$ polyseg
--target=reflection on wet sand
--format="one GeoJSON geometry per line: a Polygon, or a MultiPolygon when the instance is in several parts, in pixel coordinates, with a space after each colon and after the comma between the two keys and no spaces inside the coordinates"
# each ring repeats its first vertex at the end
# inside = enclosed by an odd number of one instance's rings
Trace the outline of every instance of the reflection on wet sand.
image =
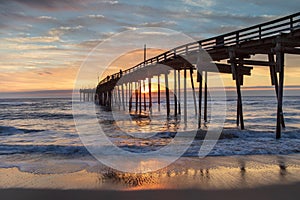
{"type": "Polygon", "coordinates": [[[263,186],[269,186],[281,184],[292,184],[300,181],[300,163],[299,155],[291,156],[257,156],[207,157],[202,159],[198,158],[181,158],[169,166],[165,168],[155,172],[140,174],[124,173],[110,169],[98,163],[87,165],[78,171],[72,169],[79,169],[74,165],[56,165],[67,167],[73,173],[38,173],[35,171],[22,171],[16,168],[0,168],[0,188],[12,188],[19,187],[26,188],[81,189],[137,190],[160,189],[199,189],[210,190],[248,188],[255,188],[263,186]]]}
{"type": "MultiPolygon", "coordinates": [[[[153,188],[166,189],[184,189],[188,188],[207,189],[225,189],[248,188],[277,184],[287,184],[300,181],[300,177],[298,175],[300,172],[300,165],[291,165],[288,172],[287,165],[282,157],[274,157],[275,161],[278,159],[277,164],[263,164],[260,162],[252,161],[248,161],[243,157],[239,158],[233,157],[228,157],[227,160],[232,163],[227,166],[217,166],[206,168],[201,168],[201,160],[198,159],[191,162],[191,159],[187,160],[184,157],[174,164],[166,168],[156,172],[141,174],[134,174],[118,172],[112,170],[104,174],[103,181],[122,185],[125,189],[134,190],[155,189],[153,188]]],[[[263,160],[263,155],[261,159],[259,156],[254,156],[256,160],[258,158],[263,160]]],[[[220,158],[220,160],[227,159],[225,158],[220,158]]],[[[210,163],[211,158],[208,158],[210,163]]]]}

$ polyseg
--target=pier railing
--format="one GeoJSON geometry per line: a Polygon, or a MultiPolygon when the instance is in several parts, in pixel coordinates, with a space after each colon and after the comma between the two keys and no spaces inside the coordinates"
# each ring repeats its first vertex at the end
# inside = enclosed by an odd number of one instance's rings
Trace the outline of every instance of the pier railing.
{"type": "Polygon", "coordinates": [[[203,49],[207,51],[214,49],[233,46],[238,45],[244,42],[255,40],[260,40],[282,34],[283,33],[289,33],[297,29],[300,29],[300,12],[293,14],[288,16],[264,23],[246,28],[203,40],[186,44],[180,46],[165,52],[159,55],[146,60],[126,70],[122,71],[122,74],[119,72],[107,77],[100,82],[99,85],[103,84],[107,82],[112,78],[114,79],[119,77],[133,72],[146,66],[156,64],[174,57],[179,56],[186,56],[190,54],[194,53],[203,49]]]}

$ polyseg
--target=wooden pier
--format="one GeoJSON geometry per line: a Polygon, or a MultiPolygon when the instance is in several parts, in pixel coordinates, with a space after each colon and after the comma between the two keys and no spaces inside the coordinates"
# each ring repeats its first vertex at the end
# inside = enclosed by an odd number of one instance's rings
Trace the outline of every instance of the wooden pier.
{"type": "Polygon", "coordinates": [[[96,91],[96,89],[80,89],[79,92],[80,97],[80,101],[96,101],[97,99],[96,95],[95,97],[96,91]]]}
{"type": "Polygon", "coordinates": [[[244,130],[243,107],[241,90],[244,83],[244,76],[250,76],[253,67],[268,67],[270,71],[271,83],[274,87],[277,97],[277,111],[276,134],[277,139],[281,137],[281,131],[285,126],[283,111],[283,97],[285,62],[285,54],[300,54],[300,12],[295,14],[247,28],[199,41],[183,45],[163,53],[155,57],[148,59],[141,63],[131,68],[108,76],[99,83],[94,94],[94,99],[101,105],[111,108],[113,103],[118,104],[121,109],[141,114],[147,107],[151,112],[152,108],[152,79],[155,78],[158,82],[157,98],[158,108],[160,110],[161,92],[164,91],[166,98],[166,116],[169,117],[171,113],[170,110],[174,109],[174,116],[182,115],[185,123],[187,120],[187,77],[190,76],[195,110],[195,113],[198,118],[198,129],[202,124],[201,120],[203,111],[204,122],[208,121],[207,104],[208,95],[207,86],[207,73],[214,72],[232,74],[232,78],[235,82],[237,97],[237,126],[244,130]],[[198,103],[196,100],[195,84],[193,78],[194,71],[197,70],[197,59],[199,54],[203,49],[209,54],[214,64],[217,68],[215,69],[205,66],[201,66],[202,71],[197,73],[197,81],[199,84],[198,103]],[[169,76],[171,72],[174,73],[174,108],[172,108],[170,103],[169,76]],[[142,93],[142,89],[148,81],[148,99],[149,103],[146,103],[145,93],[142,93]],[[268,60],[254,60],[254,56],[260,54],[267,55],[268,60]],[[162,88],[160,79],[163,75],[165,88],[162,88]],[[183,89],[180,78],[183,72],[184,80],[183,89]],[[169,69],[164,70],[161,65],[169,66],[169,69]],[[202,107],[202,100],[205,102],[202,107]],[[132,106],[135,101],[135,108],[132,106]],[[189,61],[185,59],[187,56],[189,61]]]}

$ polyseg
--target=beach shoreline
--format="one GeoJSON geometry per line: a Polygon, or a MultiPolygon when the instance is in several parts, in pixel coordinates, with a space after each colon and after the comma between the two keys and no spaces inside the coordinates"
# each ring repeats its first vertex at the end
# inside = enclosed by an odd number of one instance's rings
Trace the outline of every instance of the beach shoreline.
{"type": "Polygon", "coordinates": [[[283,186],[300,183],[300,154],[282,155],[278,156],[274,155],[238,156],[218,156],[202,158],[188,157],[182,157],[167,167],[158,171],[141,174],[135,174],[115,171],[107,167],[95,160],[94,161],[88,160],[85,165],[81,163],[74,164],[74,160],[54,159],[45,158],[49,161],[42,166],[40,162],[30,164],[34,167],[4,167],[0,168],[0,189],[10,189],[14,188],[29,189],[52,189],[75,190],[79,189],[92,190],[107,190],[126,191],[149,190],[186,190],[190,189],[210,191],[217,190],[221,190],[252,189],[277,185],[283,186]],[[53,170],[54,166],[57,169],[53,170]]]}

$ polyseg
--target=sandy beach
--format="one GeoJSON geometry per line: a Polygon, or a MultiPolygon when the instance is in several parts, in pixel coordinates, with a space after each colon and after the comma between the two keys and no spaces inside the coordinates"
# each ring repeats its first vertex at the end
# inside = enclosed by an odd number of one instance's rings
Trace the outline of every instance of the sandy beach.
{"type": "MultiPolygon", "coordinates": [[[[219,157],[193,158],[185,157],[181,158],[166,168],[154,172],[142,174],[134,174],[118,172],[110,169],[100,164],[91,164],[84,167],[77,171],[72,170],[71,165],[69,170],[74,172],[51,173],[27,172],[18,168],[0,168],[0,187],[7,197],[13,193],[14,195],[24,193],[32,194],[27,191],[36,191],[44,193],[60,193],[60,190],[65,192],[60,194],[66,195],[74,193],[68,191],[80,190],[82,195],[91,190],[93,195],[104,194],[109,195],[113,191],[118,191],[118,194],[130,194],[134,191],[146,191],[150,190],[156,193],[163,193],[168,194],[168,191],[183,193],[189,190],[196,192],[202,191],[206,194],[215,194],[215,191],[220,194],[225,193],[230,193],[245,191],[252,193],[257,190],[265,193],[264,187],[270,190],[275,190],[275,188],[284,188],[283,192],[285,193],[300,185],[300,163],[299,154],[294,155],[280,156],[237,156],[219,157]],[[16,194],[11,189],[18,189],[16,194]]],[[[62,162],[57,168],[66,166],[62,162]]],[[[144,193],[133,193],[138,196],[144,193]]],[[[268,194],[272,195],[273,191],[268,194]]]]}

